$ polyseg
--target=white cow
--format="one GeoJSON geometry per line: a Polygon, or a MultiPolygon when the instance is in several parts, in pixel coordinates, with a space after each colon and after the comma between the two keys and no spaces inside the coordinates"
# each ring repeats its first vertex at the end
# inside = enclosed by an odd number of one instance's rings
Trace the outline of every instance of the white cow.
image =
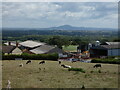
{"type": "Polygon", "coordinates": [[[65,68],[73,68],[71,66],[62,64],[61,66],[65,68]]]}

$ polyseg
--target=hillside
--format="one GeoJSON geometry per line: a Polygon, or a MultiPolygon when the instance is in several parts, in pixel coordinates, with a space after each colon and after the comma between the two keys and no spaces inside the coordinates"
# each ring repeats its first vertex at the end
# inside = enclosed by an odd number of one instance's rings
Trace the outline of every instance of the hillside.
{"type": "Polygon", "coordinates": [[[105,30],[109,31],[114,30],[115,31],[118,29],[114,28],[103,28],[89,27],[79,27],[68,25],[63,25],[54,27],[44,28],[2,28],[2,30],[98,30],[96,31],[102,30],[104,30],[107,31],[105,30]]]}
{"type": "Polygon", "coordinates": [[[3,88],[5,88],[7,84],[7,81],[10,80],[11,82],[11,87],[14,88],[81,88],[83,84],[85,87],[86,88],[117,88],[118,86],[118,65],[108,64],[101,64],[102,66],[102,68],[94,68],[92,67],[96,64],[90,63],[83,63],[81,62],[73,63],[66,61],[62,61],[62,64],[70,65],[70,66],[79,68],[83,68],[85,71],[85,73],[83,73],[75,71],[68,71],[68,69],[60,66],[57,61],[46,61],[46,63],[44,64],[37,64],[41,61],[39,60],[33,60],[31,64],[25,64],[26,62],[26,60],[22,60],[16,61],[12,60],[8,61],[9,60],[6,60],[2,61],[2,82],[3,88]],[[23,67],[19,67],[19,63],[20,64],[23,63],[23,67]],[[41,70],[39,69],[40,67],[41,69],[41,70]]]}

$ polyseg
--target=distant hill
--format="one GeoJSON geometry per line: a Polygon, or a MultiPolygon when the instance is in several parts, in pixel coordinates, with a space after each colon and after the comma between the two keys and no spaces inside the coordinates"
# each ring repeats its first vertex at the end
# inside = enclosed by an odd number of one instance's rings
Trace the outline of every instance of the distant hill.
{"type": "Polygon", "coordinates": [[[101,28],[87,27],[77,27],[69,25],[64,25],[56,27],[44,28],[3,28],[3,30],[116,30],[118,29],[112,28],[101,28]]]}
{"type": "Polygon", "coordinates": [[[116,29],[110,28],[98,28],[86,27],[77,27],[69,25],[63,25],[61,26],[48,28],[46,29],[53,30],[114,30],[116,29]]]}

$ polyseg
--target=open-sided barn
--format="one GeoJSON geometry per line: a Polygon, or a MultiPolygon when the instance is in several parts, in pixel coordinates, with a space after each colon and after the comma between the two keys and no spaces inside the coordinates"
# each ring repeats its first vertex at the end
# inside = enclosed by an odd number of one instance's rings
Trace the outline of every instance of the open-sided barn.
{"type": "Polygon", "coordinates": [[[120,50],[120,46],[118,42],[109,42],[111,43],[107,42],[107,44],[104,44],[96,46],[90,48],[90,55],[93,57],[106,56],[120,56],[120,52],[119,54],[120,50]]]}

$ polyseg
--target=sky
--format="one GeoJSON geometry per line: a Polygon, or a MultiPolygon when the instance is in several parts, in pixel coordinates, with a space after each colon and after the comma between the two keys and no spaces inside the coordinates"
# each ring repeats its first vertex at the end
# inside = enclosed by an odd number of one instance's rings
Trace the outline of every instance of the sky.
{"type": "Polygon", "coordinates": [[[59,26],[64,25],[70,25],[80,27],[89,27],[108,28],[118,28],[118,3],[116,2],[3,2],[2,5],[2,27],[17,28],[42,28],[59,26]]]}

